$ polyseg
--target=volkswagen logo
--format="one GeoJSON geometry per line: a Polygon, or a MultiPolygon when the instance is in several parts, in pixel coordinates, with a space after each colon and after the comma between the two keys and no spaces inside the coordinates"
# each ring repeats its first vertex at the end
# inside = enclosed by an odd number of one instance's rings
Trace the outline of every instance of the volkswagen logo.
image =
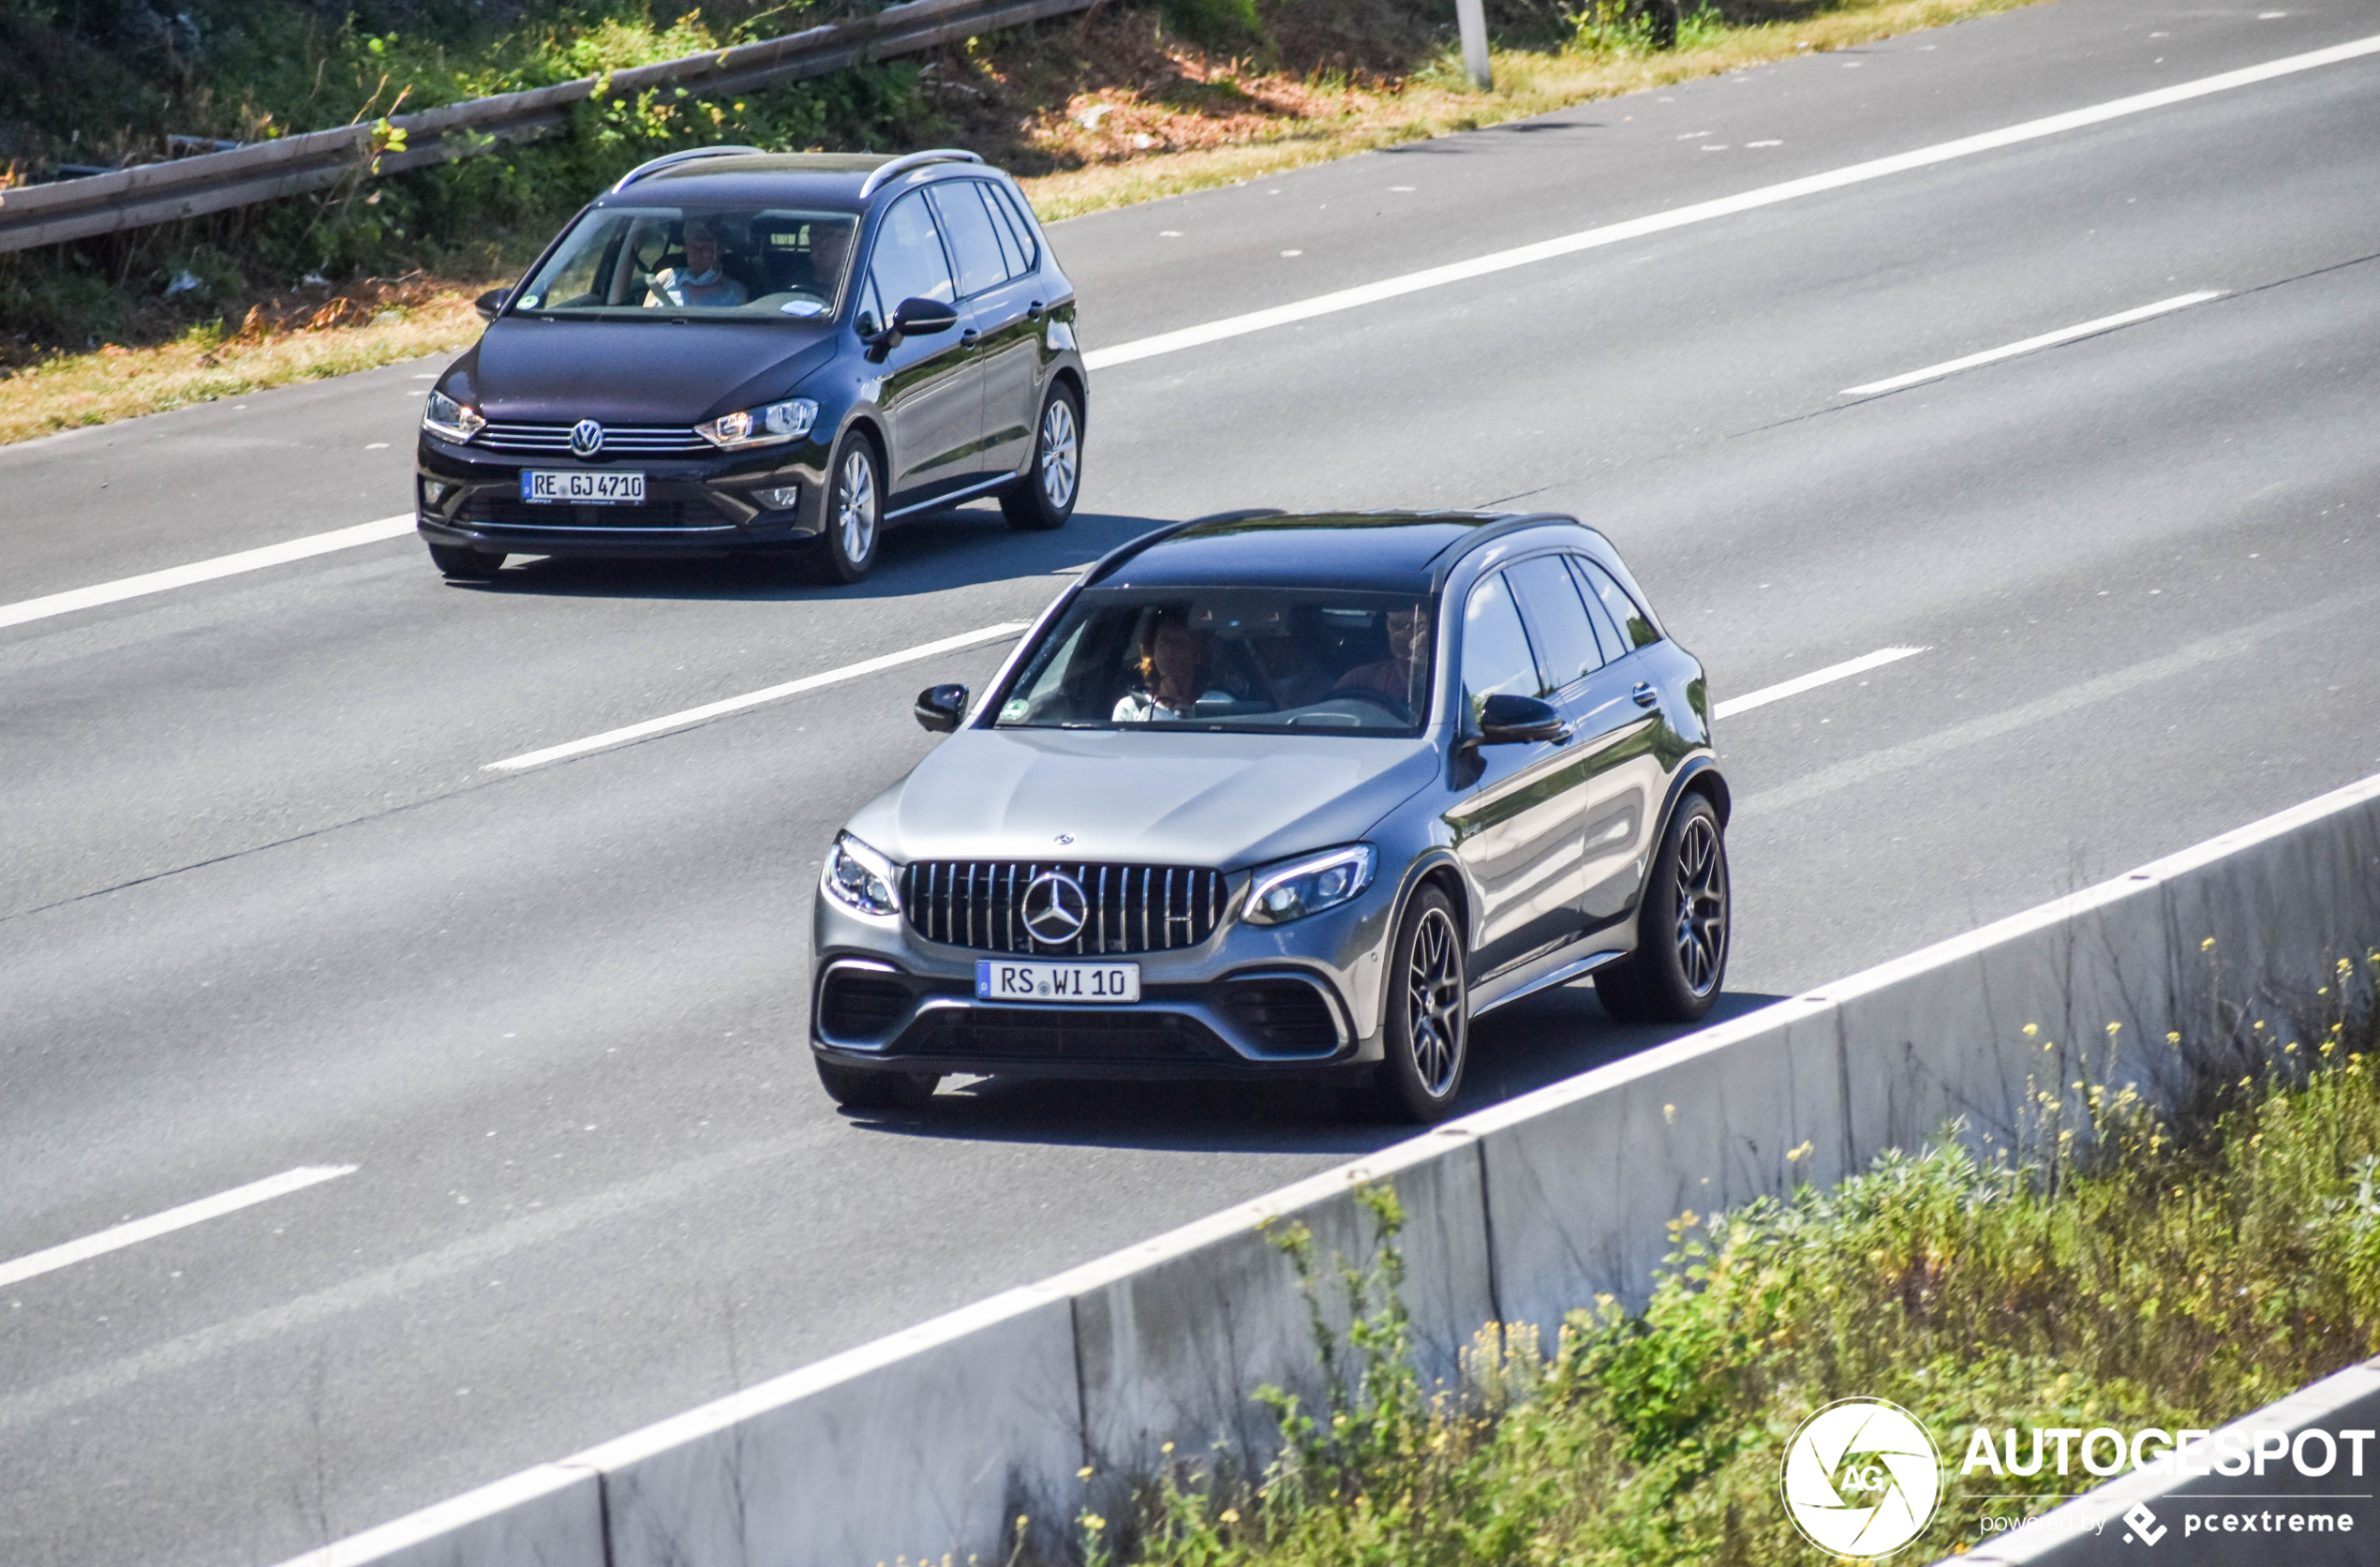
{"type": "Polygon", "coordinates": [[[1080,933],[1088,916],[1088,898],[1078,880],[1062,872],[1052,871],[1040,873],[1029,883],[1023,894],[1021,914],[1026,930],[1038,941],[1047,945],[1060,945],[1073,940],[1080,933]]]}
{"type": "Polygon", "coordinates": [[[591,457],[601,451],[604,439],[604,428],[594,419],[583,419],[573,426],[570,433],[570,444],[573,453],[582,457],[591,457]]]}

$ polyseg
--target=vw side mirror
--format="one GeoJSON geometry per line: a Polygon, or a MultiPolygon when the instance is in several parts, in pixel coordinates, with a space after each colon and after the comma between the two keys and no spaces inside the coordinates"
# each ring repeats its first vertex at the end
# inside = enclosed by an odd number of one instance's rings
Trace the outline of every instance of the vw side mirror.
{"type": "Polygon", "coordinates": [[[948,330],[958,322],[958,314],[950,305],[923,297],[912,297],[902,301],[896,308],[891,325],[892,332],[900,336],[931,335],[948,330]]]}
{"type": "Polygon", "coordinates": [[[934,686],[922,691],[915,702],[914,714],[921,727],[930,732],[952,732],[958,727],[966,709],[969,694],[966,686],[953,683],[934,686]]]}
{"type": "Polygon", "coordinates": [[[1562,739],[1566,728],[1558,710],[1540,698],[1500,693],[1487,697],[1480,709],[1478,743],[1482,745],[1548,741],[1562,739]]]}
{"type": "Polygon", "coordinates": [[[474,306],[478,314],[485,321],[492,321],[499,315],[506,302],[510,290],[505,288],[498,288],[485,291],[474,301],[474,306]]]}

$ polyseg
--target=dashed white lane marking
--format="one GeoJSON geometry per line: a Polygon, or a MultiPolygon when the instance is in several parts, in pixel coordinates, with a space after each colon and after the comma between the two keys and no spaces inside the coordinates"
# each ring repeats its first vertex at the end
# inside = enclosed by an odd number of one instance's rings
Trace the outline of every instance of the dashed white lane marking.
{"type": "Polygon", "coordinates": [[[1682,227],[2041,139],[2380,52],[2380,34],[2357,40],[1743,192],[1228,318],[1087,351],[1084,363],[1096,369],[1209,344],[1682,227]]]}
{"type": "Polygon", "coordinates": [[[1729,717],[1928,650],[1922,647],[1890,647],[1718,703],[1713,709],[1714,718],[1729,717]]]}
{"type": "Polygon", "coordinates": [[[1971,368],[2092,336],[2224,296],[2224,291],[2199,291],[2060,329],[2038,336],[1870,383],[1846,389],[1838,395],[1848,396],[1875,395],[1894,391],[1971,368]]]}
{"type": "Polygon", "coordinates": [[[0,627],[6,627],[160,592],[412,533],[417,526],[413,513],[399,515],[142,575],[0,606],[0,627]]]}
{"type": "Polygon", "coordinates": [[[1021,634],[1030,622],[1004,622],[850,664],[720,701],[484,765],[483,770],[516,771],[640,739],[936,655],[1021,634]]]}
{"type": "Polygon", "coordinates": [[[0,1289],[7,1286],[353,1172],[357,1166],[301,1167],[286,1172],[46,1249],[0,1264],[0,1289]]]}

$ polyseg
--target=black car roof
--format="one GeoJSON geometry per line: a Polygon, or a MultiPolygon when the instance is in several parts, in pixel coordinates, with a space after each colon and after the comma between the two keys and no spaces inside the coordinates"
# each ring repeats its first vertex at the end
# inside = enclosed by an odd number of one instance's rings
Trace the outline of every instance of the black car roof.
{"type": "Polygon", "coordinates": [[[1358,589],[1423,592],[1435,590],[1445,564],[1487,538],[1521,527],[1576,521],[1544,515],[1455,512],[1379,512],[1301,514],[1234,514],[1196,521],[1147,542],[1095,575],[1101,587],[1330,584],[1358,589]]]}
{"type": "MultiPolygon", "coordinates": [[[[607,192],[597,204],[635,204],[641,201],[695,200],[731,204],[811,203],[833,210],[861,211],[866,204],[858,195],[869,174],[894,160],[894,154],[717,154],[655,170],[617,191],[607,192]]],[[[988,172],[983,164],[922,164],[920,172],[988,172]]]]}

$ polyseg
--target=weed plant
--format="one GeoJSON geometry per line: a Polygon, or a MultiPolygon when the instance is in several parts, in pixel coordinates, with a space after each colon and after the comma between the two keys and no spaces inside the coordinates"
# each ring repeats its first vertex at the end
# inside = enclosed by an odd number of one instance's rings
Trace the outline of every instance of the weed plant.
{"type": "MultiPolygon", "coordinates": [[[[1318,1411],[1269,1389],[1282,1450],[1261,1473],[1242,1475],[1224,1454],[1169,1459],[1123,1527],[1085,1531],[1087,1553],[1177,1567],[1562,1563],[1805,1563],[1810,1555],[1777,1500],[1783,1447],[1805,1416],[1838,1396],[1882,1396],[1918,1413],[1945,1455],[1943,1505],[1910,1560],[1927,1560],[1973,1545],[1984,1515],[2018,1518],[2094,1482],[2085,1473],[1963,1477],[1960,1463],[1976,1427],[2213,1427],[2380,1349],[2380,1086],[2371,1008],[2380,954],[2345,963],[2319,999],[2328,1018],[2303,1032],[2248,1022],[2216,1041],[2164,1042],[2185,1090],[2163,1112],[2108,1078],[2117,1030],[2093,1045],[2099,1071],[2071,1071],[2075,1053],[2042,1037],[2045,1076],[2015,1141],[1986,1142],[1956,1126],[1924,1151],[1886,1153],[1854,1178],[1715,1215],[1681,1214],[1645,1311],[1630,1316],[1607,1297],[1570,1314],[1549,1354],[1527,1327],[1488,1324],[1470,1346],[1459,1389],[1424,1389],[1412,1367],[1410,1332],[1397,1296],[1401,1216],[1391,1192],[1367,1194],[1382,1242],[1373,1266],[1335,1270],[1356,1324],[1342,1340],[1314,1314],[1328,1397],[1318,1411]]],[[[1316,1303],[1327,1288],[1302,1230],[1279,1234],[1316,1303]]]]}

